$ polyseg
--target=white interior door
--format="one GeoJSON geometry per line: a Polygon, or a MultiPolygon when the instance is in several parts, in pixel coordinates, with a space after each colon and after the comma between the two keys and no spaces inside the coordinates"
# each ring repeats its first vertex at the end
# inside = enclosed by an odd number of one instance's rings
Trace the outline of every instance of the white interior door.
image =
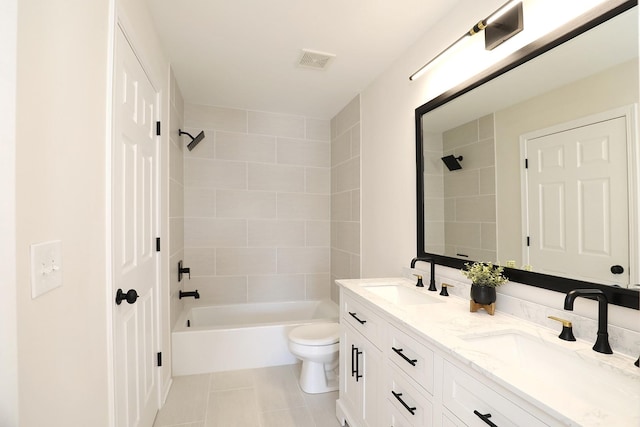
{"type": "Polygon", "coordinates": [[[534,271],[556,275],[569,271],[577,278],[597,283],[625,285],[629,283],[629,240],[626,121],[624,116],[530,139],[525,143],[528,161],[527,177],[528,231],[530,239],[528,264],[533,266],[534,271]]]}
{"type": "Polygon", "coordinates": [[[122,31],[117,29],[114,106],[113,177],[113,247],[114,291],[119,289],[124,293],[134,290],[138,296],[135,302],[124,300],[119,304],[114,303],[114,332],[116,413],[117,427],[151,427],[158,409],[156,363],[156,314],[159,259],[154,244],[158,226],[158,138],[156,134],[156,123],[158,116],[158,96],[122,31]]]}

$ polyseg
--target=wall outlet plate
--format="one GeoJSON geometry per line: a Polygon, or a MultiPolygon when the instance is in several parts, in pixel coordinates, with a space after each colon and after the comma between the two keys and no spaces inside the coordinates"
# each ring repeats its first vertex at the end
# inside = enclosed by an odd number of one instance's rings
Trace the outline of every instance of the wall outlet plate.
{"type": "Polygon", "coordinates": [[[62,264],[61,241],[59,240],[33,244],[30,246],[31,262],[31,282],[32,298],[34,299],[43,294],[62,285],[62,264]]]}

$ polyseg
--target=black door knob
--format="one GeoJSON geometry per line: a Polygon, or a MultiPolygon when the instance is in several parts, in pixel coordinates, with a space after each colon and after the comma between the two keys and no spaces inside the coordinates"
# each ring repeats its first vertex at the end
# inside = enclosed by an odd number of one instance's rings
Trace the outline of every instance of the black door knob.
{"type": "Polygon", "coordinates": [[[138,295],[135,289],[131,289],[127,292],[125,293],[121,290],[123,289],[118,289],[117,292],[115,300],[116,304],[120,305],[124,299],[127,303],[131,304],[135,303],[138,297],[138,295]]]}
{"type": "Polygon", "coordinates": [[[610,269],[611,273],[616,274],[621,274],[624,272],[624,268],[622,266],[618,265],[612,265],[610,269]]]}

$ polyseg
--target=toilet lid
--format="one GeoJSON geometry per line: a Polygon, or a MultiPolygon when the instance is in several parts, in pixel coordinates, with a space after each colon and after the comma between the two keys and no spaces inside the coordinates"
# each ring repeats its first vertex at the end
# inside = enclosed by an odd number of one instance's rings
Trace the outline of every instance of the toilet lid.
{"type": "Polygon", "coordinates": [[[338,323],[316,323],[302,326],[293,329],[289,334],[289,338],[292,342],[304,345],[316,346],[333,344],[339,342],[340,328],[338,323]]]}

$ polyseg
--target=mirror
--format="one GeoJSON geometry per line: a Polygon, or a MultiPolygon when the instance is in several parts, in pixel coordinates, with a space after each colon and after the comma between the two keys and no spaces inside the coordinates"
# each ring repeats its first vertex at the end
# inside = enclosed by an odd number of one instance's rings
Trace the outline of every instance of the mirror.
{"type": "Polygon", "coordinates": [[[418,232],[418,259],[432,259],[441,264],[459,268],[469,261],[490,261],[507,267],[508,276],[514,281],[563,292],[578,287],[595,287],[603,289],[613,304],[639,309],[638,220],[638,159],[636,130],[638,94],[638,15],[636,2],[625,2],[623,6],[607,11],[589,22],[573,23],[564,32],[535,46],[528,46],[478,77],[416,109],[418,232]],[[592,161],[591,175],[585,176],[570,167],[570,159],[576,159],[582,165],[592,161]],[[613,134],[600,128],[602,123],[620,128],[613,134]],[[611,163],[611,170],[603,177],[602,159],[611,163]],[[580,187],[574,195],[567,189],[580,187]],[[611,194],[623,195],[616,200],[611,194]]]}

